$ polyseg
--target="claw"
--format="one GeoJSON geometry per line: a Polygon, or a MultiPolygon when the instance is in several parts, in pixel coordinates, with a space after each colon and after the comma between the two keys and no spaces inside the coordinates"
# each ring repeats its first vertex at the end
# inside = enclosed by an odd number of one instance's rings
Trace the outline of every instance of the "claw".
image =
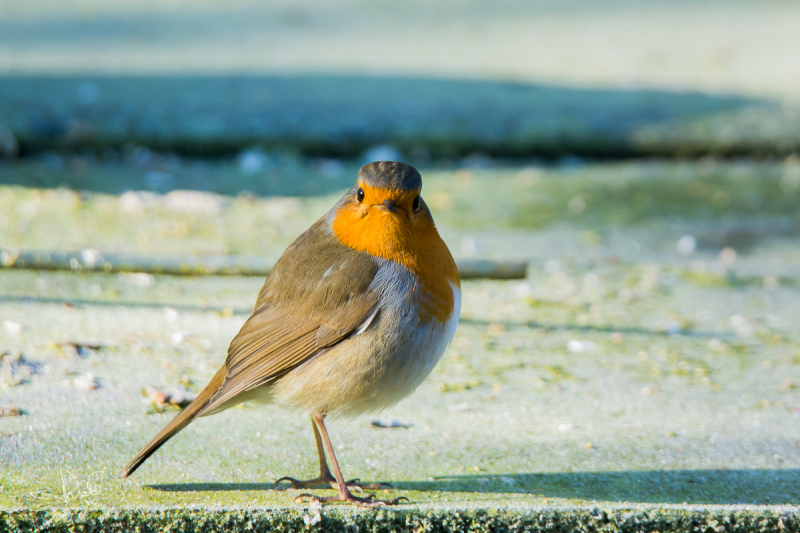
{"type": "MultiPolygon", "coordinates": [[[[293,489],[306,488],[304,487],[310,486],[308,482],[304,482],[300,480],[291,477],[285,476],[275,480],[274,484],[278,484],[285,481],[288,481],[293,489]]],[[[316,481],[315,479],[311,481],[316,481]]]]}
{"type": "MultiPolygon", "coordinates": [[[[338,486],[332,475],[329,479],[323,472],[319,477],[309,480],[300,480],[288,476],[284,476],[274,481],[276,485],[282,482],[289,482],[292,489],[298,489],[309,488],[319,486],[331,485],[335,490],[338,486]]],[[[393,487],[391,484],[383,482],[369,483],[360,483],[360,478],[355,478],[346,482],[348,489],[362,493],[365,489],[369,490],[392,489],[393,487]]]]}
{"type": "Polygon", "coordinates": [[[335,485],[335,479],[329,478],[322,476],[309,480],[300,480],[287,476],[282,477],[273,482],[276,484],[286,481],[290,482],[293,489],[298,489],[309,488],[321,485],[328,485],[332,483],[335,485]]]}
{"type": "Polygon", "coordinates": [[[356,497],[348,493],[344,494],[341,493],[334,496],[321,497],[307,493],[303,493],[294,499],[294,503],[305,503],[306,498],[310,502],[331,503],[345,501],[357,506],[370,508],[374,508],[400,504],[401,501],[410,502],[408,498],[403,496],[389,500],[375,500],[375,496],[371,494],[362,498],[356,497]]]}

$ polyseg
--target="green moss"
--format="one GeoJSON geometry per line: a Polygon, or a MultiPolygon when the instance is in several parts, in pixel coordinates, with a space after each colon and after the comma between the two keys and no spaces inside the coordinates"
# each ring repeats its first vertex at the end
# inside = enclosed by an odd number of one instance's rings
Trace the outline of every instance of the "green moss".
{"type": "Polygon", "coordinates": [[[682,279],[688,282],[705,287],[731,287],[731,282],[728,277],[713,272],[705,271],[686,270],[681,275],[682,279]]]}
{"type": "Polygon", "coordinates": [[[245,532],[267,532],[318,531],[351,533],[355,531],[375,533],[409,531],[414,533],[467,531],[476,533],[505,531],[566,533],[629,532],[688,532],[762,533],[777,531],[788,533],[800,531],[800,519],[796,511],[779,512],[751,510],[700,511],[689,509],[669,509],[659,508],[631,509],[568,508],[556,510],[551,509],[509,510],[473,510],[459,509],[416,511],[412,510],[367,512],[326,510],[320,513],[291,510],[245,510],[155,509],[108,511],[22,512],[0,512],[0,529],[5,533],[28,533],[45,530],[55,533],[101,531],[110,533],[131,531],[180,533],[245,532]]]}

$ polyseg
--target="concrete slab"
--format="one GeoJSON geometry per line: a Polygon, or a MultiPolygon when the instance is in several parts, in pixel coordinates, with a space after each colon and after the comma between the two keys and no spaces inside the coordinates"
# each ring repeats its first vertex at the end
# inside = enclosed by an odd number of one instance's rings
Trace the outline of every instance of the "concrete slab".
{"type": "MultiPolygon", "coordinates": [[[[331,433],[346,475],[394,483],[391,494],[412,500],[397,512],[363,513],[333,505],[319,510],[291,503],[299,492],[272,483],[279,475],[312,476],[316,457],[308,419],[288,411],[247,405],[191,424],[126,482],[115,478],[122,466],[174,413],[142,395],[147,387],[179,393],[197,391],[221,364],[227,344],[245,319],[263,279],[50,273],[0,270],[1,405],[17,408],[21,415],[0,417],[0,505],[4,527],[15,532],[42,526],[66,531],[87,527],[213,530],[256,528],[302,529],[316,524],[337,529],[495,529],[599,530],[753,530],[796,529],[800,481],[800,386],[797,274],[800,261],[789,212],[744,214],[736,207],[728,218],[690,209],[680,218],[654,209],[630,225],[617,222],[602,207],[586,222],[567,222],[575,213],[564,200],[563,212],[536,231],[521,225],[480,232],[444,208],[438,220],[454,249],[469,235],[490,254],[525,255],[534,264],[527,282],[465,282],[462,319],[453,345],[427,381],[409,399],[379,415],[330,422],[331,433]],[[408,428],[377,429],[370,422],[379,417],[398,419],[408,428]],[[694,235],[696,248],[679,253],[675,245],[682,235],[694,235]]],[[[560,199],[560,189],[545,176],[534,179],[517,169],[507,178],[514,196],[530,189],[560,199]]],[[[311,222],[330,198],[299,199],[278,234],[311,222]]],[[[629,166],[627,170],[585,167],[583,178],[560,176],[565,192],[606,172],[631,179],[650,167],[629,166]]],[[[508,201],[502,188],[481,197],[498,179],[472,174],[473,188],[490,213],[508,201]]],[[[41,200],[68,217],[59,223],[80,232],[62,201],[42,193],[41,200]]],[[[44,235],[43,225],[58,233],[58,223],[29,216],[29,235],[44,235]]],[[[762,174],[762,184],[785,182],[782,165],[762,174]]],[[[427,184],[464,182],[464,173],[434,175],[427,184]]],[[[119,198],[88,194],[81,202],[117,205],[119,198]]],[[[154,208],[152,224],[179,215],[154,208]]],[[[681,191],[704,175],[696,167],[681,191]]],[[[214,247],[225,240],[225,232],[209,238],[214,247]]],[[[729,206],[737,205],[736,187],[730,187],[729,206]]],[[[760,203],[772,196],[744,191],[760,203]]],[[[131,249],[149,246],[124,237],[131,249]]],[[[34,195],[34,191],[11,188],[11,194],[34,195]]],[[[20,231],[17,217],[4,227],[20,231]]],[[[17,216],[30,214],[19,201],[17,216]]],[[[84,236],[104,235],[90,228],[84,236]]],[[[713,206],[713,190],[705,198],[713,206]]]]}

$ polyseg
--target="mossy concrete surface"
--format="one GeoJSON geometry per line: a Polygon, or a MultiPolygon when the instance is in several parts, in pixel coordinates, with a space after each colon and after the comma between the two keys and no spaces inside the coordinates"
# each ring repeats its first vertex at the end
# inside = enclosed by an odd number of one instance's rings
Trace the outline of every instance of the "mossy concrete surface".
{"type": "MultiPolygon", "coordinates": [[[[71,252],[89,247],[108,253],[173,254],[243,254],[275,258],[315,219],[330,208],[355,181],[360,162],[276,155],[269,166],[250,172],[231,159],[208,162],[134,149],[126,155],[97,158],[90,155],[68,156],[50,155],[29,160],[0,162],[0,196],[0,228],[3,248],[71,252]]],[[[554,166],[522,162],[509,165],[489,159],[476,166],[467,161],[448,165],[419,165],[424,178],[423,195],[443,231],[454,245],[454,255],[523,259],[534,256],[545,260],[558,243],[550,238],[566,228],[583,233],[585,243],[624,257],[628,251],[606,248],[618,228],[645,229],[653,222],[673,226],[673,233],[695,231],[699,247],[719,250],[728,244],[740,251],[754,246],[762,237],[796,235],[800,214],[800,159],[792,156],[778,162],[704,160],[699,162],[662,160],[587,165],[579,161],[566,161],[554,166]],[[548,247],[531,246],[531,239],[549,240],[548,247]]]]}
{"type": "MultiPolygon", "coordinates": [[[[410,498],[395,510],[360,511],[341,505],[314,506],[292,501],[302,492],[274,482],[280,476],[315,476],[316,452],[308,418],[274,406],[245,405],[192,423],[125,481],[116,478],[123,466],[177,411],[165,398],[185,399],[198,391],[222,363],[229,342],[247,317],[263,279],[255,277],[192,277],[0,270],[0,528],[11,531],[125,529],[183,531],[297,529],[375,530],[726,531],[797,530],[800,489],[800,292],[795,160],[778,163],[657,163],[484,169],[423,169],[426,196],[450,248],[458,255],[525,258],[532,262],[527,280],[510,282],[465,281],[462,318],[452,346],[416,394],[383,413],[328,423],[345,476],[394,484],[376,496],[410,498]]],[[[3,242],[43,249],[109,248],[128,253],[232,251],[273,256],[333,203],[353,175],[333,178],[328,195],[282,198],[247,195],[94,192],[10,186],[0,188],[3,242]]],[[[87,168],[114,183],[113,167],[65,159],[62,178],[80,177],[87,168]]],[[[50,177],[34,163],[4,166],[50,177]]],[[[321,184],[329,181],[311,161],[305,171],[321,184]]]]}

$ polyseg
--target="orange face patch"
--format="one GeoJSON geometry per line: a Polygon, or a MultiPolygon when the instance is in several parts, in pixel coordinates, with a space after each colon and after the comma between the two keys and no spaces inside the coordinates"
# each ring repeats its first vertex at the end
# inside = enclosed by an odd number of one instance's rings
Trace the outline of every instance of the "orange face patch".
{"type": "Polygon", "coordinates": [[[374,187],[372,187],[362,182],[358,184],[364,193],[364,199],[359,205],[359,211],[364,214],[372,207],[377,207],[387,200],[392,200],[400,208],[409,214],[413,213],[413,199],[420,194],[420,190],[412,191],[403,190],[397,191],[374,187]]]}
{"type": "Polygon", "coordinates": [[[379,257],[399,262],[417,275],[429,296],[420,302],[420,320],[427,322],[433,317],[444,323],[453,314],[454,298],[450,283],[460,287],[458,272],[452,256],[436,230],[433,220],[423,209],[416,214],[413,209],[413,201],[420,191],[395,191],[376,188],[360,183],[365,196],[361,202],[354,201],[343,204],[335,214],[332,224],[332,231],[342,243],[354,249],[379,257]],[[395,206],[389,210],[384,203],[388,200],[394,201],[395,206]]]}

